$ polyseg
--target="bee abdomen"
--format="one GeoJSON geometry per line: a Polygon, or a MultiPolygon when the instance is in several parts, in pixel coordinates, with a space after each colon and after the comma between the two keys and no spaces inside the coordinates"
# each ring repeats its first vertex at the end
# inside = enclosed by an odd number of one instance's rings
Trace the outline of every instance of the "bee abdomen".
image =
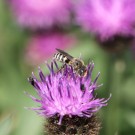
{"type": "Polygon", "coordinates": [[[54,56],[54,60],[55,59],[61,62],[65,63],[69,63],[70,60],[65,56],[64,55],[60,53],[56,53],[54,56]]]}

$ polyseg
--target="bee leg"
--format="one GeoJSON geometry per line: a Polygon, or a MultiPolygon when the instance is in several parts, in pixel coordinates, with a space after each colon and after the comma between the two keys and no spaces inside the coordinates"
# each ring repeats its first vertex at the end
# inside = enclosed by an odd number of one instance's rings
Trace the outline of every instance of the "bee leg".
{"type": "Polygon", "coordinates": [[[62,67],[57,71],[58,72],[56,73],[61,72],[65,69],[66,65],[65,63],[63,66],[62,64],[62,67]]]}

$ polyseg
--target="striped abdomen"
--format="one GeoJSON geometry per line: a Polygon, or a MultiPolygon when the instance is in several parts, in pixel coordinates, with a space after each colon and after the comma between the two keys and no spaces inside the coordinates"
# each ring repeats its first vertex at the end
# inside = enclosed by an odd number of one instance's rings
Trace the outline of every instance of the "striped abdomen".
{"type": "Polygon", "coordinates": [[[63,63],[70,64],[68,63],[72,60],[69,59],[64,55],[60,53],[56,53],[54,56],[54,60],[55,58],[56,60],[61,62],[63,63]]]}

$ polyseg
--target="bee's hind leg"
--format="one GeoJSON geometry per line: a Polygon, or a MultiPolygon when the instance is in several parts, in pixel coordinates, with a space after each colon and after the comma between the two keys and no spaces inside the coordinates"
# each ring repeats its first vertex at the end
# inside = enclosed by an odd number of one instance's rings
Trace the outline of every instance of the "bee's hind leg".
{"type": "Polygon", "coordinates": [[[65,64],[61,66],[61,68],[56,72],[59,73],[60,72],[61,74],[63,70],[64,72],[64,68],[65,69],[67,65],[65,64]]]}

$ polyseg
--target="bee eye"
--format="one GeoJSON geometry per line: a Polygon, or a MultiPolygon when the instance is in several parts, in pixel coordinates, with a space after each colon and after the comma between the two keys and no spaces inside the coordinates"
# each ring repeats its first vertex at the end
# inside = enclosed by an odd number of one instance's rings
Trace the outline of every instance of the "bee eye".
{"type": "Polygon", "coordinates": [[[77,67],[79,64],[77,61],[76,63],[77,67]]]}

